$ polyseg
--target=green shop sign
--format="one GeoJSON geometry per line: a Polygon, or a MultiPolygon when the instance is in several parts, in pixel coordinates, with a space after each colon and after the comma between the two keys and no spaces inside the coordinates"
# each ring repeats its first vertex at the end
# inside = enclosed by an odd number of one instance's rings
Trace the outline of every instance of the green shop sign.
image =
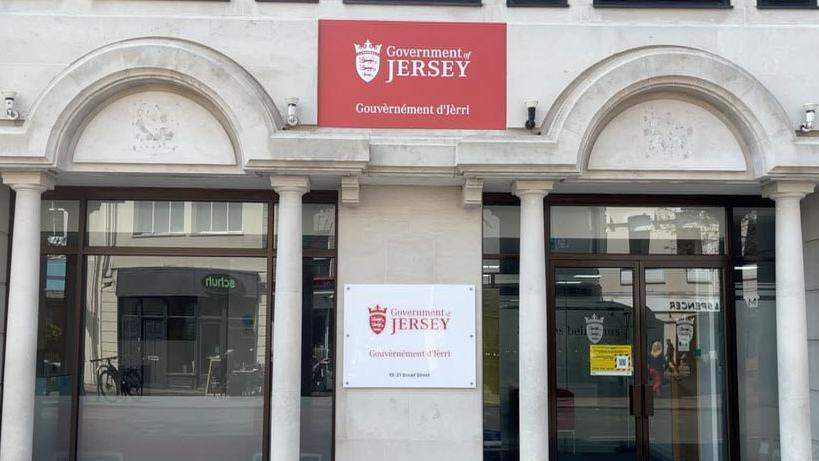
{"type": "Polygon", "coordinates": [[[202,286],[207,291],[229,291],[234,290],[239,287],[239,283],[235,278],[228,275],[220,274],[210,274],[202,278],[202,286]]]}

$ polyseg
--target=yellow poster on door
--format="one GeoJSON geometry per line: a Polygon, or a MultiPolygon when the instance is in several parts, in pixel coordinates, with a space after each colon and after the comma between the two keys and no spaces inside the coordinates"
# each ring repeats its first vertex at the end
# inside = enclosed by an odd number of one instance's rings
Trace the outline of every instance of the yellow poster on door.
{"type": "Polygon", "coordinates": [[[632,355],[632,345],[600,345],[592,344],[589,349],[590,359],[590,372],[591,376],[631,376],[633,372],[632,355]]]}

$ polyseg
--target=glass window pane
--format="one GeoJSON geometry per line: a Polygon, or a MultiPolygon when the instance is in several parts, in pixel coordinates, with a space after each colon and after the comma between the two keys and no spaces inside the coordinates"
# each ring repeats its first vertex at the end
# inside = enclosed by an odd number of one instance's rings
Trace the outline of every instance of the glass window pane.
{"type": "Polygon", "coordinates": [[[241,232],[243,227],[242,226],[242,214],[244,204],[240,203],[233,202],[228,204],[228,232],[241,232]]]}
{"type": "Polygon", "coordinates": [[[518,330],[519,263],[517,259],[484,259],[483,266],[482,300],[483,304],[483,363],[484,441],[484,460],[517,459],[518,447],[518,330]]]}
{"type": "Polygon", "coordinates": [[[192,207],[192,217],[193,223],[192,228],[194,233],[201,233],[210,232],[212,202],[193,202],[192,207]]]}
{"type": "Polygon", "coordinates": [[[335,297],[336,283],[335,262],[334,258],[304,258],[303,304],[302,373],[302,402],[301,406],[302,422],[301,449],[302,459],[313,459],[330,460],[332,452],[333,404],[333,393],[335,381],[334,347],[335,343],[335,297]]]}
{"type": "Polygon", "coordinates": [[[188,247],[211,248],[265,248],[267,236],[266,203],[241,203],[242,212],[241,231],[233,234],[225,234],[227,227],[227,204],[223,202],[213,202],[215,221],[211,221],[211,202],[187,202],[111,201],[89,200],[88,205],[88,241],[90,246],[123,247],[188,247]],[[191,213],[185,213],[188,208],[192,209],[191,213]]]}
{"type": "Polygon", "coordinates": [[[153,232],[156,234],[170,233],[170,218],[171,202],[163,201],[154,202],[154,227],[153,232]]]}
{"type": "Polygon", "coordinates": [[[303,204],[303,248],[316,249],[334,249],[335,245],[335,204],[303,204]]]}
{"type": "Polygon", "coordinates": [[[38,460],[68,459],[68,453],[70,448],[71,406],[71,398],[74,379],[76,340],[74,333],[75,317],[76,257],[44,255],[41,259],[40,300],[38,320],[37,362],[35,391],[34,435],[34,448],[33,459],[38,460]]]}
{"type": "Polygon", "coordinates": [[[723,208],[715,207],[623,207],[601,206],[552,206],[550,220],[551,226],[550,243],[552,251],[567,253],[643,254],[715,255],[724,253],[725,212],[723,208]]]}
{"type": "MultiPolygon", "coordinates": [[[[135,202],[133,206],[134,208],[134,219],[133,234],[138,235],[149,234],[153,233],[154,225],[153,227],[154,217],[153,213],[154,207],[154,202],[135,202]]],[[[110,226],[111,224],[106,224],[110,226]]]]}
{"type": "Polygon", "coordinates": [[[775,261],[761,261],[752,263],[740,264],[734,266],[736,328],[737,338],[737,365],[739,409],[739,432],[741,452],[741,459],[753,461],[772,461],[779,458],[779,427],[776,341],[771,341],[776,335],[775,261]]]}
{"type": "Polygon", "coordinates": [[[754,207],[756,208],[733,208],[733,215],[733,243],[738,257],[773,258],[775,249],[775,208],[754,207]]]}
{"type": "Polygon", "coordinates": [[[213,202],[212,207],[212,215],[211,232],[227,232],[227,203],[223,202],[213,202]]]}
{"type": "Polygon", "coordinates": [[[184,222],[185,224],[185,202],[171,202],[171,214],[170,233],[181,233],[185,231],[184,222]]]}
{"type": "Polygon", "coordinates": [[[643,327],[646,336],[644,354],[647,359],[649,371],[647,404],[653,407],[653,417],[649,418],[650,459],[705,459],[716,461],[727,459],[728,441],[726,435],[726,355],[724,346],[725,326],[725,307],[722,302],[721,285],[721,270],[708,268],[682,269],[665,269],[664,284],[646,284],[646,319],[643,327]]]}
{"type": "Polygon", "coordinates": [[[483,250],[484,254],[517,254],[519,250],[520,207],[516,206],[485,206],[483,210],[483,250]]]}
{"type": "Polygon", "coordinates": [[[79,421],[78,460],[98,459],[101,453],[116,459],[161,459],[214,461],[259,459],[262,454],[265,362],[267,334],[266,258],[106,256],[92,256],[87,259],[83,374],[79,421]],[[220,306],[212,316],[202,316],[199,306],[207,303],[220,306]],[[227,317],[232,305],[245,314],[238,318],[227,317]]]}
{"type": "Polygon", "coordinates": [[[67,200],[42,200],[41,205],[41,245],[48,247],[57,248],[75,246],[77,245],[78,230],[79,222],[79,201],[67,200]]]}
{"type": "Polygon", "coordinates": [[[635,316],[632,284],[623,284],[624,274],[634,275],[626,268],[610,267],[606,268],[559,268],[555,270],[555,316],[557,400],[556,411],[558,459],[577,459],[601,461],[613,459],[635,459],[637,449],[634,419],[630,411],[630,390],[634,382],[634,328],[635,316]]]}

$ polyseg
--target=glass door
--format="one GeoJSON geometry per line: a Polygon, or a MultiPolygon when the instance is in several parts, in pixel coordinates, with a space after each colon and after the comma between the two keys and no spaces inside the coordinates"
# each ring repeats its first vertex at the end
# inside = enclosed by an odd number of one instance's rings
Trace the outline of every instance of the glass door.
{"type": "Polygon", "coordinates": [[[722,269],[698,267],[644,267],[642,347],[644,361],[643,368],[646,379],[643,387],[645,407],[648,457],[652,460],[670,460],[715,461],[727,459],[728,441],[726,428],[727,402],[726,386],[725,309],[722,293],[722,269]]]}
{"type": "Polygon", "coordinates": [[[727,459],[728,443],[726,424],[727,417],[725,327],[722,268],[660,265],[635,260],[611,262],[567,261],[553,264],[552,275],[554,318],[553,417],[555,457],[560,460],[608,461],[629,460],[675,461],[718,461],[727,459]]]}
{"type": "Polygon", "coordinates": [[[634,283],[635,267],[627,263],[624,267],[559,267],[554,269],[555,343],[556,366],[555,370],[556,384],[553,398],[556,402],[553,418],[556,424],[558,459],[565,460],[604,461],[635,460],[639,452],[638,427],[634,414],[634,384],[640,382],[640,369],[634,366],[634,351],[638,351],[634,283]]]}

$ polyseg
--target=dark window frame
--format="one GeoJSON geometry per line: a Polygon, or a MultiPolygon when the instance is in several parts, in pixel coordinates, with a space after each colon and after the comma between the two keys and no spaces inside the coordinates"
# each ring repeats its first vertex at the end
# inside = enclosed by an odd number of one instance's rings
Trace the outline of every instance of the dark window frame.
{"type": "MultiPolygon", "coordinates": [[[[726,420],[728,459],[738,459],[740,451],[739,416],[736,315],[734,303],[735,283],[732,270],[735,264],[750,258],[737,256],[737,244],[734,240],[734,209],[745,207],[773,208],[776,204],[768,199],[755,196],[699,196],[647,195],[551,194],[544,198],[544,256],[547,266],[547,303],[550,324],[554,325],[554,268],[561,263],[579,265],[604,261],[621,262],[625,261],[635,265],[691,267],[705,265],[722,268],[722,294],[726,308],[726,329],[724,342],[728,372],[726,376],[726,389],[728,402],[726,408],[726,420]],[[725,211],[724,252],[719,255],[683,256],[677,255],[621,255],[562,253],[552,253],[550,246],[550,210],[552,205],[693,206],[705,206],[722,207],[725,211]]],[[[551,329],[548,334],[549,365],[549,439],[550,453],[557,453],[556,396],[556,359],[552,353],[556,346],[556,333],[551,329]]],[[[483,205],[519,205],[519,199],[511,194],[495,193],[484,193],[483,205]]],[[[496,258],[501,255],[485,253],[482,248],[482,261],[488,258],[496,258]]],[[[503,254],[508,258],[520,255],[503,254]]],[[[482,408],[486,407],[482,397],[482,408]]]]}
{"type": "Polygon", "coordinates": [[[506,6],[515,8],[520,7],[532,7],[555,8],[567,8],[570,6],[567,0],[506,0],[506,6]]]}
{"type": "Polygon", "coordinates": [[[819,5],[816,0],[757,0],[757,9],[819,9],[819,5]]]}
{"type": "MultiPolygon", "coordinates": [[[[478,7],[483,6],[482,0],[343,0],[343,4],[360,5],[383,5],[406,6],[455,6],[478,7]]],[[[261,0],[264,1],[282,1],[280,0],[261,0]]]]}
{"type": "MultiPolygon", "coordinates": [[[[74,330],[81,333],[83,329],[86,290],[85,283],[86,257],[105,255],[132,256],[206,256],[265,257],[267,261],[267,277],[265,289],[267,293],[266,315],[272,325],[275,290],[275,265],[276,251],[274,237],[274,216],[279,196],[270,190],[131,188],[59,186],[43,193],[40,200],[79,200],[77,243],[61,247],[56,247],[41,243],[40,255],[75,255],[76,261],[72,270],[76,270],[74,297],[74,330]],[[267,245],[262,248],[145,247],[110,247],[90,246],[87,240],[87,203],[91,200],[139,200],[180,201],[243,202],[267,203],[267,245]]],[[[263,410],[262,445],[263,461],[270,461],[270,400],[271,390],[272,328],[266,339],[266,369],[263,410]]],[[[70,446],[68,461],[76,461],[78,453],[80,378],[72,386],[69,438],[70,446]]],[[[304,195],[302,203],[330,204],[335,205],[335,223],[338,223],[338,193],[334,191],[311,191],[304,195]]],[[[329,257],[335,260],[337,273],[337,251],[339,230],[336,226],[333,248],[325,250],[302,249],[302,261],[317,257],[329,257]]],[[[79,333],[75,339],[78,350],[69,366],[73,371],[75,378],[83,375],[84,365],[81,358],[84,350],[84,337],[79,333]]],[[[332,404],[331,460],[335,459],[335,433],[336,395],[334,387],[331,394],[332,404]]],[[[334,367],[338,362],[337,339],[334,334],[331,342],[334,367]]],[[[11,193],[10,225],[13,226],[14,193],[11,193]]],[[[338,325],[338,308],[334,312],[334,325],[338,325]]],[[[9,248],[13,241],[10,227],[9,248]]],[[[338,288],[336,281],[336,300],[338,288]]]]}
{"type": "Polygon", "coordinates": [[[319,3],[319,0],[255,0],[256,2],[261,3],[298,3],[315,4],[319,3]]]}
{"type": "Polygon", "coordinates": [[[669,9],[733,9],[730,0],[593,0],[593,8],[646,8],[669,9]]]}

